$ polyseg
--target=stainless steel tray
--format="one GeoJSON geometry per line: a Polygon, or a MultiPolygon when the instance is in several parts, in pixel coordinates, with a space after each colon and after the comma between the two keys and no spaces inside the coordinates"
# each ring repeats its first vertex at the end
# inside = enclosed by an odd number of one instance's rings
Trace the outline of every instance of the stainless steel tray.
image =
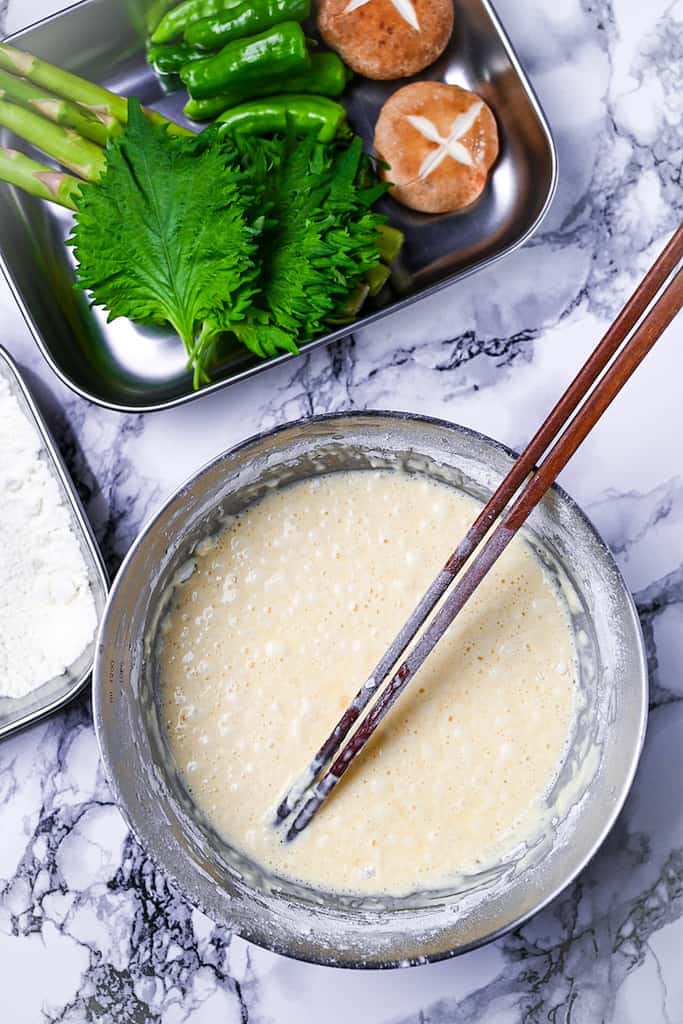
{"type": "MultiPolygon", "coordinates": [[[[501,154],[484,195],[473,207],[459,214],[436,216],[417,215],[387,198],[384,207],[392,222],[406,233],[405,252],[392,277],[392,298],[380,309],[369,311],[355,323],[310,343],[306,349],[331,342],[463,277],[514,250],[526,240],[541,221],[555,190],[557,167],[554,143],[538,102],[488,0],[458,0],[454,35],[444,56],[422,76],[462,85],[483,94],[496,114],[501,138],[501,154]]],[[[71,256],[63,243],[72,222],[69,214],[4,186],[0,190],[0,262],[28,324],[47,361],[63,381],[81,395],[107,407],[123,411],[151,411],[195,399],[185,364],[183,346],[168,332],[136,327],[124,319],[110,324],[74,289],[71,256]]],[[[125,94],[134,94],[179,119],[184,94],[164,95],[143,54],[144,14],[151,0],[87,0],[12,37],[15,44],[125,94]]],[[[397,84],[356,80],[346,97],[351,121],[370,149],[378,109],[397,84]]],[[[222,388],[292,356],[261,362],[247,354],[221,368],[220,379],[199,394],[222,388]]]]}
{"type": "MultiPolygon", "coordinates": [[[[0,377],[6,379],[22,410],[34,426],[41,440],[44,457],[48,462],[71,513],[73,529],[79,541],[85,561],[97,611],[98,622],[101,618],[107,598],[108,584],[106,572],[88,521],[60,455],[18,369],[7,352],[0,345],[0,377]]],[[[58,709],[78,694],[90,677],[96,648],[96,635],[94,635],[88,647],[65,673],[47,682],[24,698],[16,699],[0,697],[0,738],[31,724],[58,709]]]]}

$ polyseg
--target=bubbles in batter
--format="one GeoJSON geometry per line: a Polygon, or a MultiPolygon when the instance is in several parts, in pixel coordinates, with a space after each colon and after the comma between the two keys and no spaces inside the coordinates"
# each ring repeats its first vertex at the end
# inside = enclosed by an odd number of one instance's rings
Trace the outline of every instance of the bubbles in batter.
{"type": "Polygon", "coordinates": [[[333,474],[277,490],[230,522],[217,540],[199,546],[194,574],[177,585],[163,628],[160,662],[163,713],[171,747],[191,795],[221,835],[272,871],[322,888],[383,895],[435,887],[500,860],[522,838],[532,838],[541,826],[544,796],[559,771],[570,734],[576,690],[576,660],[568,615],[555,588],[524,539],[516,538],[460,615],[312,824],[295,842],[283,844],[273,826],[274,808],[336,722],[479,510],[472,498],[426,478],[391,471],[359,471],[333,474]]]}

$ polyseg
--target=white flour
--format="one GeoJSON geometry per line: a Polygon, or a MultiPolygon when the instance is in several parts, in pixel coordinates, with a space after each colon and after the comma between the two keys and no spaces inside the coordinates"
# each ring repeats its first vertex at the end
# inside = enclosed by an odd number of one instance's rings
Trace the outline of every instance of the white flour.
{"type": "Polygon", "coordinates": [[[39,435],[20,407],[6,380],[0,376],[0,696],[16,698],[22,697],[49,680],[59,676],[82,654],[97,628],[97,615],[86,566],[61,489],[46,459],[39,435]]]}

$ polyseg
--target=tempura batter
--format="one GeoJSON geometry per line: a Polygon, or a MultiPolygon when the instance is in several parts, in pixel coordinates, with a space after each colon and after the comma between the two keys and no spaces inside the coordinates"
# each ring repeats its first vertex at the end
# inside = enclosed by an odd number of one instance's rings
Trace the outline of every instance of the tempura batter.
{"type": "Polygon", "coordinates": [[[568,614],[555,588],[524,539],[516,538],[460,615],[309,828],[296,841],[285,844],[273,826],[275,805],[313,756],[479,510],[471,498],[423,477],[387,471],[336,473],[276,491],[229,523],[216,541],[201,545],[192,577],[177,586],[163,629],[160,663],[163,711],[170,744],[191,795],[218,831],[230,842],[273,871],[322,888],[380,894],[435,887],[500,860],[521,839],[534,837],[542,822],[544,798],[561,765],[570,734],[576,691],[576,661],[568,614]]]}

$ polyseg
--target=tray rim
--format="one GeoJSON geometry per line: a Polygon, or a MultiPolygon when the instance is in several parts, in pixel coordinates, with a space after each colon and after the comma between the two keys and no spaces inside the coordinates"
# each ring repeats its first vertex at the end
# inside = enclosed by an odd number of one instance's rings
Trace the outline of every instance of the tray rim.
{"type": "MultiPolygon", "coordinates": [[[[17,363],[4,346],[0,343],[0,362],[7,371],[11,384],[25,401],[31,419],[65,494],[80,531],[81,537],[91,557],[102,592],[103,604],[102,615],[107,602],[110,588],[109,576],[99,547],[77,491],[57,446],[17,363]]],[[[59,696],[13,721],[3,724],[0,720],[0,740],[39,721],[62,708],[84,690],[92,675],[97,648],[98,625],[92,641],[92,663],[76,679],[74,683],[59,696]]]]}
{"type": "MultiPolygon", "coordinates": [[[[219,379],[199,389],[165,400],[135,405],[108,401],[78,384],[55,361],[20,291],[3,252],[0,248],[0,268],[27,327],[47,364],[65,386],[82,398],[102,408],[125,414],[145,414],[179,407],[248,379],[281,364],[297,358],[320,347],[329,345],[429,297],[503,259],[522,247],[536,232],[545,218],[556,193],[559,173],[559,160],[554,137],[542,106],[491,0],[479,0],[491,20],[500,41],[518,77],[544,136],[548,149],[551,173],[550,183],[542,205],[534,220],[522,235],[502,250],[455,272],[409,296],[402,298],[382,309],[371,313],[305,344],[298,355],[287,353],[268,359],[228,377],[219,379]]],[[[61,10],[38,20],[6,37],[3,42],[12,43],[28,33],[98,1],[94,0],[77,0],[61,10]]]]}

